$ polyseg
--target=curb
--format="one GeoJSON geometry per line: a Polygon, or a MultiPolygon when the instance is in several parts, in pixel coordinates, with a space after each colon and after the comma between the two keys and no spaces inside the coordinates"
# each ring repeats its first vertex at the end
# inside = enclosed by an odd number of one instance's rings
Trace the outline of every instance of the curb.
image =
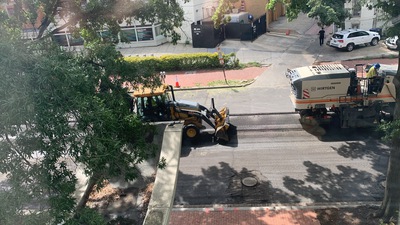
{"type": "Polygon", "coordinates": [[[209,206],[203,205],[205,206],[184,207],[179,205],[174,205],[172,211],[201,211],[205,212],[214,211],[229,211],[250,210],[254,211],[259,210],[288,210],[286,211],[295,210],[310,210],[332,208],[355,208],[361,206],[365,206],[376,207],[381,205],[381,201],[371,201],[369,202],[343,202],[321,203],[309,203],[288,205],[282,204],[272,204],[268,206],[256,205],[217,205],[209,206]]]}
{"type": "Polygon", "coordinates": [[[361,57],[357,57],[349,58],[344,60],[332,61],[320,61],[316,60],[315,62],[316,64],[321,63],[325,63],[330,62],[334,63],[335,62],[349,61],[362,60],[366,60],[383,59],[397,59],[398,55],[395,53],[384,53],[379,56],[361,57]]]}
{"type": "Polygon", "coordinates": [[[281,33],[286,35],[285,36],[295,35],[300,35],[300,33],[298,31],[290,29],[282,28],[272,28],[268,29],[267,33],[271,33],[269,32],[276,33],[281,33]],[[288,31],[291,32],[287,35],[286,34],[288,31]]]}
{"type": "Polygon", "coordinates": [[[190,87],[178,88],[174,87],[173,91],[179,91],[196,90],[213,89],[217,89],[234,88],[240,88],[248,86],[254,83],[257,79],[258,78],[254,78],[252,81],[245,83],[241,85],[229,85],[211,86],[194,87],[190,87]]]}
{"type": "Polygon", "coordinates": [[[271,36],[280,37],[291,38],[295,38],[297,39],[300,35],[299,33],[295,32],[293,32],[293,30],[290,31],[294,33],[291,33],[287,35],[286,34],[285,32],[279,32],[271,31],[264,34],[262,35],[271,36]]]}

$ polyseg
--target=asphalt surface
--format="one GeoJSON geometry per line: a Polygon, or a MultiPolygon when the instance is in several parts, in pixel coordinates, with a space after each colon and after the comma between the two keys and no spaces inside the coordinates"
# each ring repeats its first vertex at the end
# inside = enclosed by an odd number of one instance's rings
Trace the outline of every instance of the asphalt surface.
{"type": "Polygon", "coordinates": [[[388,156],[388,147],[384,145],[366,129],[361,130],[353,129],[338,131],[339,130],[301,125],[297,114],[266,114],[258,115],[234,116],[230,121],[237,126],[238,134],[226,145],[217,145],[208,139],[206,134],[199,143],[184,143],[182,150],[175,202],[175,206],[186,207],[196,205],[212,205],[219,204],[232,205],[239,204],[268,206],[272,204],[287,205],[328,204],[334,202],[352,203],[357,202],[374,202],[382,199],[384,189],[380,182],[384,180],[388,156]],[[253,187],[247,187],[243,185],[243,180],[247,177],[257,178],[258,183],[253,187]]]}

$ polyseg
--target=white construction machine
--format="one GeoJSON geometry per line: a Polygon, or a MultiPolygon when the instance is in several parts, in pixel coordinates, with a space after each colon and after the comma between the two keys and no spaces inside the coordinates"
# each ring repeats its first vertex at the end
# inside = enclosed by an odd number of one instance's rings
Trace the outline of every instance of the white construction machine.
{"type": "Polygon", "coordinates": [[[302,120],[313,120],[320,124],[331,124],[333,120],[340,122],[340,127],[344,128],[367,127],[375,126],[384,119],[389,120],[392,118],[395,104],[396,93],[393,81],[397,71],[397,65],[381,65],[379,72],[379,76],[372,78],[365,78],[366,72],[371,65],[358,64],[353,68],[348,68],[341,64],[326,64],[301,67],[287,70],[286,77],[290,80],[291,90],[290,98],[294,106],[295,110],[299,112],[302,120]]]}

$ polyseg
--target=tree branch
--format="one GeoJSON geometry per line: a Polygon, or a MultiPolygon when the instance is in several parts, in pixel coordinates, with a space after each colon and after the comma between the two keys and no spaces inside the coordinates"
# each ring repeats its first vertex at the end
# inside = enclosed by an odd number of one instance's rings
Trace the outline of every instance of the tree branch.
{"type": "Polygon", "coordinates": [[[86,188],[79,202],[76,207],[76,213],[79,214],[84,207],[85,207],[90,195],[93,190],[94,187],[98,182],[101,178],[101,177],[100,173],[95,173],[89,178],[87,187],[86,188]]]}
{"type": "Polygon", "coordinates": [[[9,144],[10,144],[11,148],[11,150],[15,152],[28,166],[33,167],[33,166],[24,156],[23,158],[23,154],[17,150],[17,149],[13,143],[12,143],[7,134],[5,134],[6,139],[9,144]]]}

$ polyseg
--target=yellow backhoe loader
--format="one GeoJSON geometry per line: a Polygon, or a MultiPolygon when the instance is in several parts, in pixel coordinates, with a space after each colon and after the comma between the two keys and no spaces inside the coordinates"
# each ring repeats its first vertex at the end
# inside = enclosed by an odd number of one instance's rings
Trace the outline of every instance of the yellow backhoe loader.
{"type": "Polygon", "coordinates": [[[144,121],[152,122],[167,121],[183,121],[184,124],[183,131],[184,136],[190,140],[194,140],[198,138],[201,131],[207,128],[203,125],[203,121],[207,123],[210,127],[214,129],[214,136],[218,142],[227,143],[230,139],[228,130],[233,126],[229,122],[229,109],[226,107],[218,111],[215,107],[214,103],[214,99],[211,99],[211,108],[209,109],[195,102],[184,100],[175,100],[174,91],[172,85],[162,85],[156,88],[146,88],[140,87],[132,92],[133,101],[133,105],[138,116],[144,121]]]}

